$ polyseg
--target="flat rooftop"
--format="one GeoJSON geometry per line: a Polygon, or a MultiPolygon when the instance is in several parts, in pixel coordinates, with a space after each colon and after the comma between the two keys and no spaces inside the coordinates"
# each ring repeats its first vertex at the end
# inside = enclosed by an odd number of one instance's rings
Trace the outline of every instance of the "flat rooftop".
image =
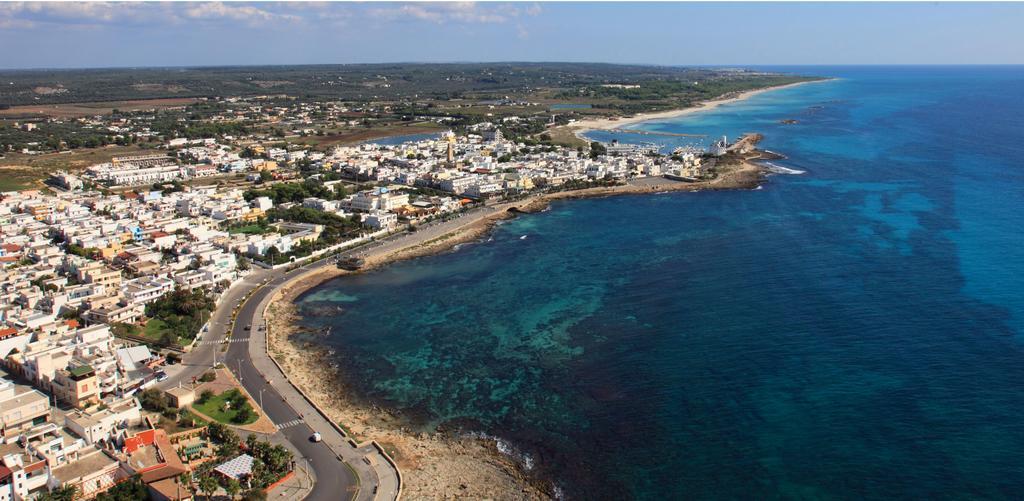
{"type": "Polygon", "coordinates": [[[106,469],[113,465],[117,466],[118,462],[111,458],[101,451],[97,451],[72,463],[66,464],[52,470],[52,474],[62,483],[74,480],[80,478],[89,474],[98,472],[106,469]]]}

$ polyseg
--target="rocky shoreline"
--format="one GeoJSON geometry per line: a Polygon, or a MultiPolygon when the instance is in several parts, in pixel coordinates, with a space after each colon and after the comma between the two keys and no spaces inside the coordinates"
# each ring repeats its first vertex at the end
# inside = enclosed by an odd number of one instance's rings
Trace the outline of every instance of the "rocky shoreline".
{"type": "MultiPolygon", "coordinates": [[[[392,455],[401,469],[404,481],[403,495],[411,499],[445,499],[458,498],[518,500],[525,499],[552,499],[555,487],[548,480],[536,478],[512,458],[498,451],[496,440],[440,432],[425,433],[409,430],[402,418],[391,411],[352,397],[343,382],[339,368],[332,364],[329,352],[313,342],[296,339],[301,331],[296,300],[304,292],[332,279],[352,272],[326,266],[297,277],[280,288],[272,299],[266,316],[269,320],[268,343],[271,354],[294,382],[337,422],[342,424],[358,441],[375,439],[392,455]]],[[[766,172],[765,166],[746,160],[722,169],[714,180],[691,183],[655,178],[620,185],[541,194],[495,206],[491,212],[469,218],[450,231],[423,241],[413,238],[408,244],[372,249],[360,255],[364,260],[363,270],[373,269],[397,261],[444,252],[460,244],[480,240],[501,220],[515,217],[517,213],[539,212],[547,208],[553,200],[688,191],[739,189],[755,189],[763,182],[766,172]]]]}

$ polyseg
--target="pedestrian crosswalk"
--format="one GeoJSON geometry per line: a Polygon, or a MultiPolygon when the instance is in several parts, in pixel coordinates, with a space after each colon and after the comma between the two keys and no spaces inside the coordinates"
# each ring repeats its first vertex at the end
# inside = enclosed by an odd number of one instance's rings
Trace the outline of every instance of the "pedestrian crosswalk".
{"type": "Polygon", "coordinates": [[[249,341],[248,337],[244,338],[232,338],[227,340],[215,341],[202,341],[196,344],[200,345],[198,346],[214,345],[226,343],[244,343],[249,341]]]}
{"type": "Polygon", "coordinates": [[[301,419],[296,419],[283,423],[277,424],[275,425],[278,430],[282,430],[289,427],[295,426],[302,423],[304,421],[301,419]]]}

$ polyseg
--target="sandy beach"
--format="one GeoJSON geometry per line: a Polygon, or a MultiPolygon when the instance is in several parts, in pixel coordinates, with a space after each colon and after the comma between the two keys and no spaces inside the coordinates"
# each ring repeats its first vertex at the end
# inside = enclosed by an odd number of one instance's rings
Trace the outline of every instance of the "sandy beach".
{"type": "Polygon", "coordinates": [[[724,96],[716,99],[703,102],[694,107],[650,113],[643,113],[623,118],[597,118],[581,120],[565,126],[573,131],[576,136],[586,140],[583,136],[587,131],[617,129],[643,122],[661,120],[683,116],[694,113],[711,110],[723,105],[742,101],[763,93],[827,80],[813,80],[757,89],[724,96]]]}
{"type": "MultiPolygon", "coordinates": [[[[295,300],[304,292],[328,280],[350,273],[333,266],[326,266],[295,278],[278,290],[268,308],[270,352],[287,374],[337,422],[342,423],[359,441],[375,439],[392,453],[402,471],[405,484],[403,496],[409,499],[551,499],[552,487],[546,480],[534,478],[511,458],[498,452],[495,441],[443,433],[416,433],[409,430],[403,420],[389,411],[351,397],[339,377],[341,368],[334,366],[330,357],[318,344],[293,338],[301,329],[295,300]]],[[[475,211],[450,221],[425,228],[361,252],[365,271],[394,262],[447,251],[459,244],[481,240],[499,220],[542,210],[553,200],[680,191],[693,191],[713,189],[755,189],[764,179],[765,169],[756,163],[744,161],[727,169],[711,181],[690,183],[658,178],[642,178],[623,185],[541,194],[475,211]]]]}

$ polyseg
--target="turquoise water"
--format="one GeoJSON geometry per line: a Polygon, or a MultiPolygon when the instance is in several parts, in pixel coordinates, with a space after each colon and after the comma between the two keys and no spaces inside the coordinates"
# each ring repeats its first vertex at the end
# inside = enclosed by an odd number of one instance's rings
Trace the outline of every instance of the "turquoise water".
{"type": "Polygon", "coordinates": [[[798,68],[838,80],[782,90],[677,120],[643,125],[651,130],[734,136],[751,130],[765,134],[764,146],[790,157],[778,163],[806,174],[771,177],[760,190],[634,196],[558,202],[548,212],[520,217],[498,227],[488,240],[441,255],[399,263],[382,270],[329,282],[299,298],[305,325],[333,327],[327,339],[357,396],[398,409],[417,427],[484,431],[513,443],[540,476],[552,479],[570,499],[789,498],[1018,498],[1024,485],[1024,278],[1024,67],[898,68],[798,68]]]}

